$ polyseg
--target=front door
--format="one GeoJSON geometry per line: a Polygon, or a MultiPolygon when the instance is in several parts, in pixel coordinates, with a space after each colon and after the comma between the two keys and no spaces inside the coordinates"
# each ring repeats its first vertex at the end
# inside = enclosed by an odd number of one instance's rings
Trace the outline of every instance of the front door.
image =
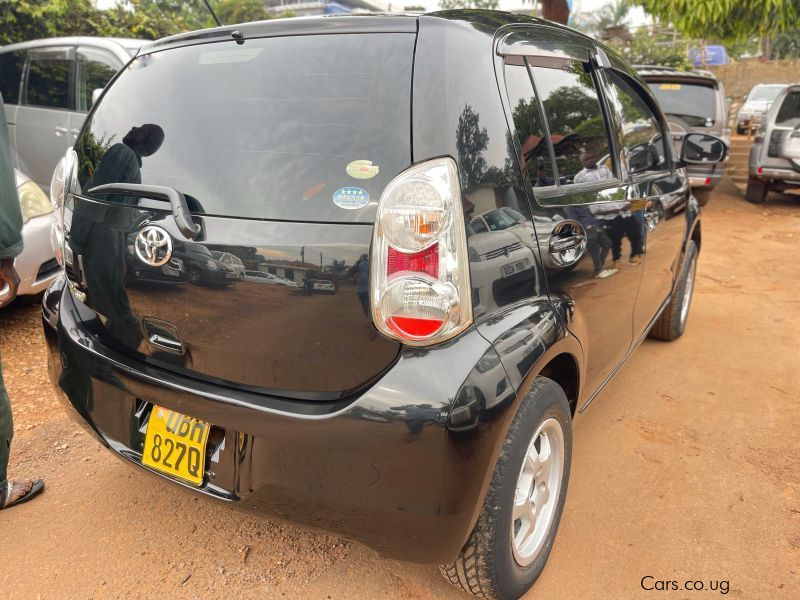
{"type": "Polygon", "coordinates": [[[687,194],[685,179],[673,171],[669,153],[672,147],[663,140],[669,140],[668,129],[648,95],[636,81],[617,71],[604,71],[603,77],[606,93],[616,126],[618,144],[621,149],[621,162],[629,176],[629,200],[642,208],[645,256],[642,265],[643,275],[634,312],[633,326],[635,339],[644,334],[669,297],[680,266],[680,251],[686,225],[685,217],[685,205],[687,194]]]}
{"type": "Polygon", "coordinates": [[[73,47],[50,47],[29,51],[24,81],[22,102],[16,115],[16,142],[20,169],[44,189],[48,190],[55,166],[75,140],[70,135],[70,110],[72,103],[70,88],[74,51],[73,47]]]}
{"type": "Polygon", "coordinates": [[[568,326],[583,346],[586,368],[586,397],[590,396],[606,379],[628,352],[633,338],[633,312],[642,271],[641,208],[627,202],[627,191],[609,134],[608,120],[599,92],[597,74],[586,69],[588,50],[583,60],[531,56],[506,58],[505,77],[511,115],[532,190],[532,206],[540,254],[546,272],[549,293],[554,302],[567,305],[570,316],[568,326]]]}

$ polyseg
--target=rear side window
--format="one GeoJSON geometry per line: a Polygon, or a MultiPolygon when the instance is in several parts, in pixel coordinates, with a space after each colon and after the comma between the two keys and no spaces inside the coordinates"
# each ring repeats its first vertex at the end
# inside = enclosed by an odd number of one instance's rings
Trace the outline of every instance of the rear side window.
{"type": "Polygon", "coordinates": [[[549,147],[545,135],[540,112],[526,65],[509,65],[505,69],[506,86],[516,132],[522,151],[527,171],[533,187],[541,187],[554,185],[555,179],[549,147]]]}
{"type": "Polygon", "coordinates": [[[648,85],[665,113],[681,118],[691,127],[711,127],[715,124],[717,119],[716,89],[713,85],[705,85],[682,81],[648,81],[648,85]]]}
{"type": "Polygon", "coordinates": [[[608,135],[600,102],[591,74],[586,71],[582,63],[576,61],[561,69],[531,66],[535,86],[542,102],[556,161],[556,169],[560,185],[591,183],[614,178],[608,135]]]}
{"type": "Polygon", "coordinates": [[[411,73],[415,35],[386,33],[303,36],[253,39],[240,46],[231,41],[195,45],[142,55],[134,60],[108,90],[77,145],[80,162],[79,178],[83,191],[102,183],[127,181],[172,187],[193,198],[194,210],[208,214],[236,217],[331,222],[373,222],[379,196],[389,180],[410,164],[411,73]]]}
{"type": "Polygon", "coordinates": [[[27,77],[26,104],[33,106],[63,109],[69,108],[69,80],[72,63],[66,50],[53,50],[31,53],[27,77]]]}
{"type": "Polygon", "coordinates": [[[18,104],[22,73],[25,60],[25,51],[15,51],[0,54],[0,90],[4,103],[9,104],[18,104]]]}
{"type": "Polygon", "coordinates": [[[115,58],[104,52],[89,48],[80,48],[77,57],[76,84],[76,107],[78,111],[87,112],[91,109],[93,92],[97,89],[103,89],[116,73],[121,66],[115,58]]]}
{"type": "Polygon", "coordinates": [[[787,93],[783,100],[776,116],[775,124],[778,126],[794,128],[800,126],[800,90],[794,90],[787,93]]]}

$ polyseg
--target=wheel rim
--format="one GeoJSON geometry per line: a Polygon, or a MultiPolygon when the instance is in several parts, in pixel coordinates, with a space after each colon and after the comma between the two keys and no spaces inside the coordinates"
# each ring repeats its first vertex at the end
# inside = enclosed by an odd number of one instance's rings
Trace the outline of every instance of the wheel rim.
{"type": "Polygon", "coordinates": [[[518,478],[514,496],[511,529],[512,547],[515,560],[520,566],[526,567],[535,560],[544,545],[549,533],[556,511],[559,499],[564,467],[564,437],[560,423],[552,418],[548,418],[539,426],[528,447],[518,478]]]}
{"type": "Polygon", "coordinates": [[[687,319],[693,293],[696,265],[696,258],[693,258],[691,262],[687,276],[686,284],[682,301],[680,318],[681,322],[681,327],[685,325],[687,319]]]}

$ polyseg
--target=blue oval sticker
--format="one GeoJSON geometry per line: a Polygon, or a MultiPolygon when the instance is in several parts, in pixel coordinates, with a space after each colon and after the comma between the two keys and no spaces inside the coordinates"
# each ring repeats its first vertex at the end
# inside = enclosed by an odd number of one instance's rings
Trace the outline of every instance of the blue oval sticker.
{"type": "Polygon", "coordinates": [[[332,199],[335,204],[341,208],[350,210],[362,208],[370,203],[369,193],[363,189],[355,187],[345,187],[338,190],[333,194],[332,199]]]}

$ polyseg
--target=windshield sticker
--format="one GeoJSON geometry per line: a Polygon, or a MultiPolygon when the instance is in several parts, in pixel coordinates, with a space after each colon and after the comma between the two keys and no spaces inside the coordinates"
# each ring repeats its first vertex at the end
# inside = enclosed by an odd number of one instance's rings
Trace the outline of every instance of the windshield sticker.
{"type": "Polygon", "coordinates": [[[368,160],[356,160],[347,164],[346,169],[346,173],[351,177],[358,179],[369,179],[374,177],[379,174],[380,169],[378,165],[373,165],[372,161],[368,160]]]}
{"type": "Polygon", "coordinates": [[[333,194],[332,199],[334,203],[341,208],[351,210],[363,208],[369,204],[370,200],[369,193],[361,188],[351,187],[345,187],[338,190],[333,194]]]}
{"type": "Polygon", "coordinates": [[[659,89],[661,90],[665,90],[678,91],[681,89],[681,84],[675,83],[663,83],[659,85],[659,89]]]}

